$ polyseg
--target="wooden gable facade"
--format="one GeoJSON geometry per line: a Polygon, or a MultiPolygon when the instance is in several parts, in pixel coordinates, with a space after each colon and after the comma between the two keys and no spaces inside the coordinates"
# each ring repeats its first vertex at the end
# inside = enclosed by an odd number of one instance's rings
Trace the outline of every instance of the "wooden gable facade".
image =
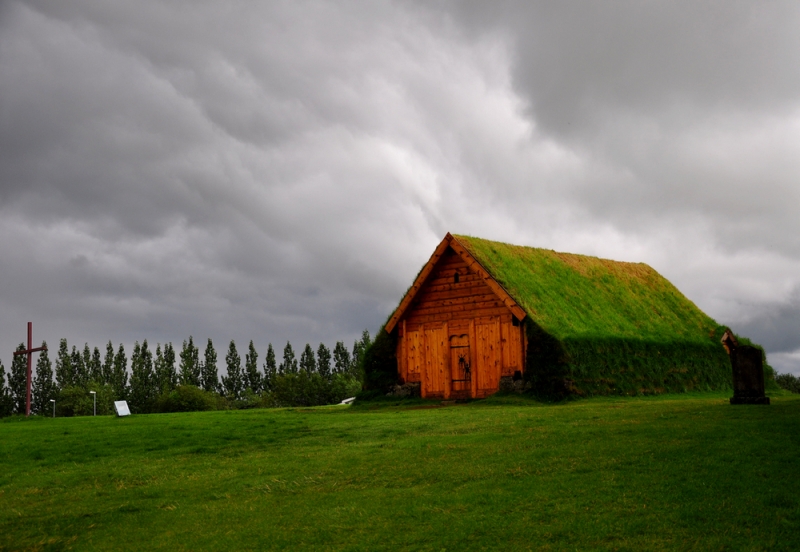
{"type": "Polygon", "coordinates": [[[420,382],[421,397],[449,399],[485,397],[499,390],[501,377],[520,376],[524,371],[525,334],[522,322],[526,313],[464,247],[452,235],[447,234],[419,275],[386,325],[387,333],[397,332],[397,355],[399,376],[403,382],[420,382]]]}

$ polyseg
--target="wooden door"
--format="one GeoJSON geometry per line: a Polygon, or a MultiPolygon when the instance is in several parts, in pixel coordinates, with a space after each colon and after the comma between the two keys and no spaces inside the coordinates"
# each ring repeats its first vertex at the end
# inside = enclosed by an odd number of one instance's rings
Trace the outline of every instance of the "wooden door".
{"type": "Polygon", "coordinates": [[[455,398],[469,398],[471,395],[471,361],[469,338],[469,334],[466,333],[461,335],[454,335],[450,337],[450,362],[451,390],[450,397],[455,398]]]}
{"type": "Polygon", "coordinates": [[[502,366],[502,347],[499,320],[475,325],[476,345],[476,357],[477,365],[474,370],[476,381],[477,396],[482,397],[495,392],[499,389],[499,382],[502,366]]]}
{"type": "Polygon", "coordinates": [[[421,365],[421,393],[423,397],[444,398],[446,393],[447,383],[447,360],[445,356],[447,346],[445,326],[439,325],[431,327],[424,327],[422,332],[423,336],[423,357],[421,365]]]}

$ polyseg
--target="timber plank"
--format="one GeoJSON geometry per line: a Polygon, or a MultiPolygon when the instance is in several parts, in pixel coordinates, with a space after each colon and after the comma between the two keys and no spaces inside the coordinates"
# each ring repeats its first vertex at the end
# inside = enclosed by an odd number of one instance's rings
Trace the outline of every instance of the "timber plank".
{"type": "Polygon", "coordinates": [[[423,347],[424,360],[422,364],[424,373],[423,378],[426,396],[440,395],[445,392],[445,380],[443,351],[444,343],[444,327],[440,324],[423,330],[424,340],[424,349],[423,347]]]}
{"type": "Polygon", "coordinates": [[[406,321],[403,319],[401,329],[401,336],[398,341],[398,350],[396,355],[399,360],[399,370],[401,378],[405,381],[408,381],[407,348],[408,344],[406,329],[406,321]]]}
{"type": "Polygon", "coordinates": [[[408,336],[407,340],[406,361],[408,365],[407,373],[409,381],[420,381],[420,333],[417,329],[412,331],[407,331],[408,336]]]}
{"type": "Polygon", "coordinates": [[[467,266],[465,262],[453,251],[449,249],[445,256],[442,257],[437,265],[437,268],[444,269],[451,269],[466,268],[467,266]]]}
{"type": "Polygon", "coordinates": [[[448,321],[448,328],[449,336],[466,334],[468,332],[469,324],[468,320],[459,319],[461,320],[456,319],[448,321]]]}
{"type": "Polygon", "coordinates": [[[453,274],[440,277],[433,277],[429,279],[428,283],[433,286],[436,285],[475,283],[481,282],[485,283],[485,281],[479,277],[473,274],[459,276],[459,282],[455,282],[453,274]]]}
{"type": "Polygon", "coordinates": [[[489,296],[499,299],[488,286],[483,285],[473,287],[440,291],[432,292],[424,291],[418,295],[414,302],[416,304],[420,304],[427,301],[432,301],[456,298],[476,296],[489,296]]]}
{"type": "Polygon", "coordinates": [[[470,393],[473,398],[477,398],[477,370],[478,366],[477,355],[477,348],[476,327],[474,319],[470,319],[469,324],[470,355],[471,372],[470,393]]]}
{"type": "Polygon", "coordinates": [[[421,301],[415,307],[415,311],[434,308],[441,308],[453,306],[474,305],[480,305],[494,303],[502,305],[502,301],[493,294],[485,295],[474,295],[435,300],[421,301]]]}
{"type": "Polygon", "coordinates": [[[472,311],[444,312],[433,314],[429,314],[422,316],[411,316],[407,319],[409,328],[418,327],[430,323],[457,320],[468,320],[475,317],[477,323],[482,323],[484,318],[506,314],[509,312],[506,306],[490,309],[485,309],[478,311],[472,311]]]}
{"type": "Polygon", "coordinates": [[[501,363],[501,375],[504,376],[513,375],[513,372],[508,373],[511,368],[512,362],[510,357],[511,349],[509,341],[510,341],[509,328],[511,325],[510,323],[500,322],[501,363]]]}
{"type": "Polygon", "coordinates": [[[478,274],[471,270],[471,267],[464,265],[465,266],[451,267],[438,267],[433,270],[429,276],[429,279],[448,279],[452,280],[454,275],[458,273],[460,277],[466,279],[470,278],[475,279],[483,279],[480,274],[478,274]]]}
{"type": "Polygon", "coordinates": [[[486,309],[504,308],[507,312],[507,307],[504,306],[503,302],[498,299],[489,301],[475,302],[468,302],[446,306],[432,307],[421,307],[414,310],[414,316],[422,316],[447,312],[479,312],[486,309]]]}
{"type": "Polygon", "coordinates": [[[478,344],[481,349],[478,356],[479,371],[478,372],[478,390],[492,392],[498,389],[501,366],[500,333],[499,320],[495,319],[487,324],[482,324],[476,325],[476,332],[478,335],[478,344]]]}
{"type": "Polygon", "coordinates": [[[442,334],[443,341],[442,345],[442,350],[440,354],[444,366],[443,375],[444,393],[445,399],[449,399],[451,394],[452,386],[452,369],[450,359],[451,354],[450,351],[450,341],[448,335],[448,325],[445,321],[442,328],[443,330],[442,334]]]}
{"type": "Polygon", "coordinates": [[[425,285],[421,290],[418,295],[425,293],[430,293],[455,290],[479,289],[488,287],[486,283],[481,280],[477,280],[467,281],[461,280],[458,284],[451,281],[447,283],[435,285],[425,285]]]}

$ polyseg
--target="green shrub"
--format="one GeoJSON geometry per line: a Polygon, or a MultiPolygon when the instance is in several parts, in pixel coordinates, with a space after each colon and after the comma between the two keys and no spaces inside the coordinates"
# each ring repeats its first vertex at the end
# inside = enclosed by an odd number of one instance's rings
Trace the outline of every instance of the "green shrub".
{"type": "Polygon", "coordinates": [[[353,396],[360,390],[361,386],[357,379],[349,375],[335,374],[330,380],[317,373],[308,374],[305,370],[298,373],[281,374],[275,377],[272,383],[272,391],[262,399],[262,405],[267,406],[315,406],[340,403],[343,399],[353,396]]]}
{"type": "Polygon", "coordinates": [[[356,400],[360,402],[367,401],[378,400],[385,397],[385,393],[380,390],[374,389],[369,390],[362,390],[358,392],[355,396],[356,400]]]}
{"type": "Polygon", "coordinates": [[[69,417],[83,415],[92,412],[92,401],[87,392],[84,388],[76,386],[67,386],[60,390],[56,399],[56,416],[61,417],[69,417]]]}
{"type": "Polygon", "coordinates": [[[256,408],[261,406],[261,398],[258,394],[253,392],[251,388],[246,388],[242,393],[239,399],[235,399],[231,397],[225,397],[228,408],[238,410],[256,408]]]}
{"type": "Polygon", "coordinates": [[[182,412],[218,410],[218,395],[205,391],[195,386],[189,385],[179,385],[173,390],[158,397],[155,403],[155,412],[182,412]]]}
{"type": "Polygon", "coordinates": [[[778,386],[783,389],[789,391],[793,393],[800,393],[800,379],[792,374],[788,373],[776,375],[774,379],[778,386]]]}
{"type": "MultiPolygon", "coordinates": [[[[56,397],[56,417],[89,416],[94,415],[95,399],[89,391],[96,391],[96,415],[109,415],[114,413],[113,407],[114,395],[113,388],[109,385],[101,385],[91,381],[87,388],[79,386],[69,386],[60,390],[56,397]]],[[[53,411],[49,408],[39,414],[45,416],[51,416],[53,411]]]]}
{"type": "Polygon", "coordinates": [[[368,390],[381,390],[385,392],[388,388],[397,383],[398,377],[398,364],[396,356],[396,352],[398,339],[396,330],[391,336],[382,327],[378,332],[374,341],[364,353],[364,382],[363,389],[368,390]]]}

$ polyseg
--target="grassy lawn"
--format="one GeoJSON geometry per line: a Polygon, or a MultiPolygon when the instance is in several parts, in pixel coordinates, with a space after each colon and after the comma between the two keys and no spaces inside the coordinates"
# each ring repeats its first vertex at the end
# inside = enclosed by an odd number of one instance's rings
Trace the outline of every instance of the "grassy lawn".
{"type": "Polygon", "coordinates": [[[380,406],[237,411],[94,418],[7,420],[0,424],[0,550],[283,549],[363,549],[486,550],[563,549],[800,550],[800,395],[773,395],[772,406],[730,406],[727,393],[587,400],[547,406],[513,397],[440,408],[380,406]]]}

